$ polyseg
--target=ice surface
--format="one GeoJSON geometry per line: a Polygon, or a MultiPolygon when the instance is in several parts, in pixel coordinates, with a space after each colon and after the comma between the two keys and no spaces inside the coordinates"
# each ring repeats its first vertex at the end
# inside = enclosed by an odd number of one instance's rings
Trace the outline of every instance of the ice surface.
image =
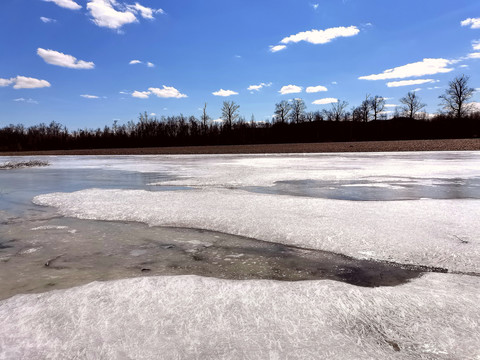
{"type": "Polygon", "coordinates": [[[251,193],[245,191],[209,187],[202,189],[161,192],[151,192],[140,190],[108,190],[92,189],[71,193],[56,193],[39,196],[33,200],[38,204],[57,207],[62,214],[85,219],[138,221],[153,225],[197,228],[222,232],[274,242],[346,254],[358,258],[369,252],[376,259],[447,268],[451,271],[480,272],[480,223],[478,219],[480,200],[439,200],[381,201],[357,202],[337,200],[251,193]]]}
{"type": "MultiPolygon", "coordinates": [[[[480,325],[480,278],[475,276],[429,273],[404,285],[394,287],[362,288],[328,280],[290,283],[270,281],[229,281],[191,276],[141,278],[100,283],[37,295],[18,295],[0,303],[0,359],[36,358],[235,359],[480,359],[480,325]]],[[[409,153],[273,155],[94,157],[49,157],[50,169],[66,170],[96,169],[163,174],[156,181],[159,190],[167,185],[192,186],[192,190],[159,191],[129,190],[127,186],[110,189],[88,189],[70,193],[52,193],[35,197],[35,203],[57,207],[62,214],[83,219],[140,221],[148,224],[206,229],[269,241],[343,253],[347,255],[442,267],[459,272],[480,272],[479,199],[453,195],[447,199],[426,199],[398,201],[355,201],[328,199],[321,196],[295,196],[246,191],[247,187],[274,187],[282,181],[287,188],[297,181],[364,191],[373,189],[391,191],[415,185],[433,188],[449,184],[459,188],[478,187],[480,152],[448,152],[444,153],[409,153]]]]}
{"type": "Polygon", "coordinates": [[[346,284],[330,281],[315,281],[291,283],[268,281],[229,281],[191,276],[140,278],[101,283],[96,282],[85,286],[36,295],[18,295],[0,303],[0,339],[1,359],[74,359],[373,359],[478,359],[480,352],[479,278],[457,275],[429,274],[408,284],[392,288],[356,288],[346,284]]]}

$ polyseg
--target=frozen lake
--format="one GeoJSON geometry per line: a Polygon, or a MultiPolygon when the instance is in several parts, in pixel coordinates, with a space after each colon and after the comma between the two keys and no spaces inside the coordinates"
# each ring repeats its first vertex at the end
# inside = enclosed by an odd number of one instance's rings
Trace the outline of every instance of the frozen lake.
{"type": "MultiPolygon", "coordinates": [[[[478,309],[480,277],[480,152],[427,152],[423,153],[388,153],[260,155],[34,157],[51,163],[48,167],[0,171],[0,299],[0,323],[0,354],[7,358],[28,357],[79,358],[155,358],[160,351],[168,358],[319,358],[400,358],[477,359],[480,355],[480,313],[478,309]]],[[[0,163],[24,159],[3,157],[0,163]]]]}

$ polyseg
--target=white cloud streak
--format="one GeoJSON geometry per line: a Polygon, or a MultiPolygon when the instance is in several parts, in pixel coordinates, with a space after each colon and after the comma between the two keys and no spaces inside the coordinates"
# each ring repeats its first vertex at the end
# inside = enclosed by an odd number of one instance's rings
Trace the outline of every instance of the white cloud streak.
{"type": "Polygon", "coordinates": [[[323,99],[319,99],[312,102],[312,104],[317,105],[323,105],[327,104],[336,103],[338,102],[338,99],[334,98],[321,98],[323,99]]]}
{"type": "Polygon", "coordinates": [[[475,52],[477,53],[471,53],[467,55],[469,56],[466,56],[470,59],[480,59],[480,52],[475,52]]]}
{"type": "Polygon", "coordinates": [[[480,40],[474,40],[476,41],[472,41],[472,46],[473,50],[477,50],[480,51],[480,40]]]}
{"type": "Polygon", "coordinates": [[[151,62],[147,62],[147,66],[151,68],[155,67],[155,65],[151,62]]]}
{"type": "Polygon", "coordinates": [[[357,35],[361,31],[355,26],[350,26],[348,27],[338,27],[330,28],[323,30],[319,30],[313,29],[309,31],[301,32],[284,38],[281,41],[282,44],[297,43],[301,41],[305,41],[314,44],[323,44],[328,43],[337,38],[342,37],[349,37],[357,35]]]}
{"type": "Polygon", "coordinates": [[[324,91],[328,91],[328,89],[324,86],[309,86],[311,87],[307,87],[306,90],[307,93],[315,93],[324,91]]]}
{"type": "Polygon", "coordinates": [[[419,79],[417,80],[404,80],[400,81],[388,82],[387,85],[389,87],[400,87],[405,86],[418,85],[428,83],[433,83],[438,81],[431,79],[419,79]]]}
{"type": "Polygon", "coordinates": [[[99,99],[99,97],[95,95],[83,94],[84,95],[79,95],[82,97],[88,99],[99,99]]]}
{"type": "Polygon", "coordinates": [[[40,20],[44,23],[52,23],[56,22],[56,20],[51,18],[43,17],[44,16],[40,17],[40,20]]]}
{"type": "Polygon", "coordinates": [[[250,85],[247,89],[247,90],[252,91],[258,91],[265,87],[269,87],[273,84],[271,82],[269,83],[261,83],[258,85],[250,85]]]}
{"type": "Polygon", "coordinates": [[[39,102],[33,99],[29,98],[25,99],[27,98],[16,98],[18,99],[13,99],[13,101],[18,102],[23,102],[31,104],[39,104],[39,102]]]}
{"type": "Polygon", "coordinates": [[[82,60],[78,60],[74,56],[55,51],[54,50],[38,48],[37,53],[43,60],[49,64],[64,67],[75,69],[93,69],[96,65],[92,62],[87,62],[82,60]]]}
{"type": "Polygon", "coordinates": [[[270,46],[270,51],[273,53],[283,50],[286,48],[286,45],[277,45],[275,46],[270,46]]]}
{"type": "Polygon", "coordinates": [[[152,94],[148,91],[135,91],[132,93],[132,97],[138,98],[145,99],[149,98],[149,95],[152,94]]]}
{"type": "Polygon", "coordinates": [[[227,90],[221,89],[217,91],[212,93],[212,94],[216,96],[227,97],[234,95],[238,95],[238,92],[233,91],[231,90],[227,90]]]}
{"type": "Polygon", "coordinates": [[[462,21],[461,22],[461,26],[470,26],[471,29],[480,29],[480,18],[469,18],[462,21]]]}
{"type": "Polygon", "coordinates": [[[154,9],[143,6],[138,3],[135,3],[135,5],[127,5],[127,9],[135,13],[139,13],[141,17],[148,19],[153,20],[154,18],[153,14],[156,13],[164,14],[164,11],[161,9],[154,9]]]}
{"type": "Polygon", "coordinates": [[[432,75],[440,73],[447,73],[452,71],[455,69],[447,67],[455,62],[455,61],[439,58],[427,58],[418,62],[412,63],[386,70],[382,73],[358,77],[362,80],[381,80],[401,78],[425,76],[426,75],[432,75]]]}
{"type": "Polygon", "coordinates": [[[131,65],[138,64],[142,63],[142,61],[138,60],[132,60],[128,63],[131,65]]]}
{"type": "Polygon", "coordinates": [[[302,87],[294,85],[286,85],[288,86],[284,86],[280,89],[279,93],[283,95],[288,94],[297,93],[301,93],[302,91],[302,87]]]}
{"type": "Polygon", "coordinates": [[[18,76],[10,79],[0,79],[0,86],[8,86],[14,84],[13,89],[29,89],[49,87],[52,85],[47,81],[29,77],[22,76],[18,76]]]}
{"type": "Polygon", "coordinates": [[[12,82],[13,84],[15,80],[14,78],[8,79],[6,79],[0,78],[0,87],[6,87],[12,84],[12,82]]]}
{"type": "Polygon", "coordinates": [[[150,87],[148,90],[153,94],[160,98],[185,98],[188,96],[185,94],[183,94],[179,92],[176,88],[163,85],[163,88],[156,88],[150,87]]]}
{"type": "Polygon", "coordinates": [[[43,0],[47,2],[52,2],[61,7],[66,8],[72,10],[78,10],[82,8],[79,4],[72,0],[43,0]]]}

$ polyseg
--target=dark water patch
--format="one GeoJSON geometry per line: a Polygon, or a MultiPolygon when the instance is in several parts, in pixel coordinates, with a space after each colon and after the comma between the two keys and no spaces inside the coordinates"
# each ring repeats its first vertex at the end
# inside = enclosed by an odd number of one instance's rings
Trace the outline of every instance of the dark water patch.
{"type": "Polygon", "coordinates": [[[243,189],[251,192],[272,194],[344,200],[359,201],[384,201],[407,200],[416,200],[424,198],[437,199],[480,199],[480,177],[469,178],[465,179],[459,178],[436,178],[426,179],[405,177],[392,180],[382,180],[378,181],[364,180],[342,181],[300,180],[275,182],[274,186],[264,187],[258,186],[244,187],[243,189]]]}
{"type": "Polygon", "coordinates": [[[238,236],[202,230],[156,227],[151,227],[137,223],[81,220],[70,218],[50,218],[45,220],[26,220],[11,227],[0,227],[0,239],[7,232],[17,240],[3,249],[0,254],[0,299],[20,293],[39,292],[76,286],[95,281],[112,280],[140,276],[179,275],[193,274],[202,276],[236,280],[265,279],[287,281],[318,280],[330,279],[364,287],[393,286],[403,284],[427,271],[442,271],[446,270],[368,260],[355,259],[344,255],[267,242],[238,236]]]}

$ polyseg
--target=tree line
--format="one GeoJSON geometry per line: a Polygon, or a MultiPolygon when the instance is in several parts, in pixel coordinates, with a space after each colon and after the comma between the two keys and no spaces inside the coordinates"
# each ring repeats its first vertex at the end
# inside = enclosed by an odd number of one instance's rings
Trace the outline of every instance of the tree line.
{"type": "Polygon", "coordinates": [[[348,102],[339,100],[323,111],[307,112],[305,102],[298,98],[288,101],[281,101],[275,105],[274,115],[271,121],[257,122],[253,115],[248,122],[239,112],[240,106],[232,101],[223,101],[221,122],[212,120],[208,114],[206,103],[200,117],[179,115],[158,118],[150,116],[145,112],[140,114],[137,121],[130,121],[125,124],[120,124],[116,121],[110,126],[94,129],[81,129],[70,131],[60,123],[54,122],[26,127],[20,124],[6,126],[0,129],[0,151],[52,150],[65,149],[140,147],[202,145],[247,144],[297,142],[354,141],[417,139],[460,138],[475,137],[480,136],[480,112],[475,110],[471,99],[475,90],[468,85],[469,77],[462,75],[450,81],[445,93],[440,96],[442,111],[433,117],[429,117],[422,111],[426,106],[415,92],[408,92],[399,102],[403,105],[395,109],[393,116],[388,120],[385,110],[385,99],[379,95],[373,96],[367,95],[360,105],[348,109],[348,102]]]}

